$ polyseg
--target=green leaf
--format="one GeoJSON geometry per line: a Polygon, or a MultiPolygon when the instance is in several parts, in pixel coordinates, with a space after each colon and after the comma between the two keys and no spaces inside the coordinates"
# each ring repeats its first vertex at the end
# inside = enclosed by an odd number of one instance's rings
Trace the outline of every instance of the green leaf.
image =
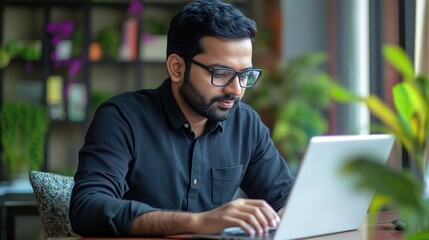
{"type": "Polygon", "coordinates": [[[425,100],[425,97],[418,87],[418,85],[411,84],[410,82],[402,82],[395,85],[393,89],[393,95],[394,103],[399,115],[402,119],[403,123],[407,125],[405,129],[410,129],[411,133],[410,133],[417,141],[419,145],[425,147],[424,145],[426,129],[425,122],[427,121],[428,113],[428,104],[425,100]]]}
{"type": "Polygon", "coordinates": [[[383,54],[386,60],[395,67],[395,69],[399,71],[402,76],[406,79],[410,79],[414,78],[414,69],[413,65],[411,61],[404,50],[400,47],[392,45],[386,45],[383,49],[383,54]]]}
{"type": "Polygon", "coordinates": [[[288,132],[288,130],[289,128],[287,123],[282,121],[277,121],[279,122],[276,122],[274,127],[273,134],[272,133],[273,140],[278,140],[282,138],[282,136],[286,135],[288,132]]]}
{"type": "Polygon", "coordinates": [[[362,98],[359,96],[346,89],[335,83],[330,83],[329,92],[332,98],[337,101],[342,102],[351,102],[362,101],[362,98]]]}
{"type": "Polygon", "coordinates": [[[379,97],[372,95],[370,96],[364,100],[369,109],[373,115],[374,115],[378,118],[385,124],[389,127],[396,132],[401,133],[403,133],[403,129],[400,122],[397,117],[395,113],[385,104],[383,102],[379,97]]]}
{"type": "Polygon", "coordinates": [[[424,230],[426,231],[419,232],[411,235],[407,235],[406,238],[406,240],[425,240],[429,239],[429,230],[424,230]]]}
{"type": "Polygon", "coordinates": [[[423,210],[424,206],[422,200],[422,186],[417,183],[405,175],[394,171],[388,168],[388,167],[368,158],[362,157],[353,160],[346,164],[343,169],[345,174],[353,174],[358,177],[357,186],[359,188],[375,190],[378,194],[384,195],[392,199],[397,204],[414,210],[418,212],[423,210]]]}
{"type": "Polygon", "coordinates": [[[384,195],[382,195],[375,193],[373,199],[369,208],[369,212],[373,213],[377,213],[378,212],[384,207],[391,203],[392,199],[384,195]]]}
{"type": "Polygon", "coordinates": [[[429,76],[427,75],[420,75],[416,76],[415,80],[417,87],[422,94],[428,106],[429,104],[429,76]]]}
{"type": "Polygon", "coordinates": [[[416,101],[414,97],[413,90],[411,86],[405,82],[402,82],[395,85],[392,90],[395,107],[401,117],[405,119],[410,119],[413,114],[416,110],[416,105],[414,104],[416,101]]]}
{"type": "Polygon", "coordinates": [[[10,61],[10,55],[5,48],[1,48],[0,46],[0,69],[5,67],[8,66],[8,65],[10,61]]]}

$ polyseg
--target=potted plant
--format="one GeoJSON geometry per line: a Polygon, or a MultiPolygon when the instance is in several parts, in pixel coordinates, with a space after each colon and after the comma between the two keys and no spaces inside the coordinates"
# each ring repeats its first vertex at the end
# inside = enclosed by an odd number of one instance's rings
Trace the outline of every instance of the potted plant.
{"type": "Polygon", "coordinates": [[[326,55],[322,53],[313,53],[300,56],[291,60],[285,64],[280,64],[273,70],[264,71],[260,82],[256,84],[254,89],[246,93],[245,101],[254,107],[255,110],[259,112],[263,120],[272,132],[272,137],[281,154],[286,158],[293,172],[296,172],[303,154],[307,146],[309,140],[312,136],[325,134],[328,129],[328,123],[325,116],[325,111],[328,107],[330,102],[329,91],[329,76],[322,70],[321,66],[326,60],[326,55]]]}
{"type": "Polygon", "coordinates": [[[108,100],[110,98],[115,95],[115,93],[107,91],[92,91],[90,95],[91,101],[91,112],[94,113],[95,113],[97,108],[104,102],[108,100]]]}
{"type": "Polygon", "coordinates": [[[373,115],[379,119],[381,124],[375,127],[380,131],[393,134],[402,145],[414,166],[415,170],[405,168],[403,172],[397,172],[384,165],[379,165],[368,159],[356,159],[347,164],[344,169],[347,174],[353,174],[359,177],[359,186],[377,191],[371,210],[377,211],[383,207],[389,206],[398,211],[398,215],[406,224],[405,231],[408,239],[429,239],[429,208],[428,181],[429,117],[429,77],[425,75],[417,75],[410,60],[402,48],[387,44],[383,49],[384,58],[402,75],[403,80],[395,85],[392,90],[394,102],[394,110],[387,105],[376,95],[358,96],[335,83],[331,85],[330,91],[333,98],[340,102],[361,102],[365,104],[373,115]]]}
{"type": "Polygon", "coordinates": [[[27,102],[12,102],[4,101],[2,104],[0,114],[1,144],[2,148],[1,160],[6,166],[6,174],[10,180],[18,174],[32,170],[39,170],[43,164],[44,160],[45,146],[45,138],[48,130],[49,118],[45,107],[38,104],[31,104],[27,102]]]}

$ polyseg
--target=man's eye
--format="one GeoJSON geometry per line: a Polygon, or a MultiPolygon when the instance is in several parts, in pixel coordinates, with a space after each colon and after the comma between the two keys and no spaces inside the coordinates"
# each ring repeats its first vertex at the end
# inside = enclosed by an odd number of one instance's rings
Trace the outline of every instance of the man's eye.
{"type": "Polygon", "coordinates": [[[219,70],[215,70],[217,71],[213,71],[213,76],[217,78],[222,78],[227,77],[231,75],[231,72],[227,71],[219,70]]]}
{"type": "Polygon", "coordinates": [[[253,74],[250,72],[244,72],[240,75],[245,78],[249,77],[249,75],[253,74]]]}

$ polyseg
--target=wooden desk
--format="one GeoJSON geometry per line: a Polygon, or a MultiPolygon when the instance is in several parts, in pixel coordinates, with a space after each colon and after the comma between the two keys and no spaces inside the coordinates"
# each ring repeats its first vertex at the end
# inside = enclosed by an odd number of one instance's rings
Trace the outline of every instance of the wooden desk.
{"type": "MultiPolygon", "coordinates": [[[[381,212],[379,216],[376,226],[367,226],[366,222],[357,231],[353,231],[335,234],[312,238],[307,239],[310,240],[345,240],[343,239],[352,240],[364,240],[368,239],[375,240],[400,240],[404,239],[402,232],[395,230],[393,225],[390,222],[396,218],[392,212],[381,212]],[[374,230],[374,232],[371,239],[368,235],[370,230],[374,230]]],[[[191,237],[186,235],[182,236],[165,238],[114,238],[116,240],[139,240],[172,239],[191,239],[191,237]]],[[[113,238],[88,238],[83,237],[81,238],[48,238],[48,240],[108,240],[113,238]]]]}

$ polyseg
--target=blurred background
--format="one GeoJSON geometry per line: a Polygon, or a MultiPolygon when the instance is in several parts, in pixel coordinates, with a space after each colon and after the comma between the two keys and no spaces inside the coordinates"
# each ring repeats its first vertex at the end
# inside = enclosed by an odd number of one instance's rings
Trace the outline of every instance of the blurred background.
{"type": "MultiPolygon", "coordinates": [[[[30,192],[23,200],[32,199],[31,188],[12,185],[17,178],[27,180],[28,170],[36,169],[69,175],[73,175],[77,166],[78,152],[83,143],[86,130],[98,105],[115,94],[146,88],[156,88],[167,76],[164,64],[165,57],[166,35],[171,18],[188,0],[1,0],[0,5],[0,92],[1,112],[0,116],[1,152],[0,174],[2,199],[11,200],[21,199],[21,195],[30,192]]],[[[273,139],[282,154],[296,173],[302,155],[311,136],[329,134],[359,134],[371,132],[371,125],[377,122],[362,104],[339,104],[329,98],[328,87],[330,81],[335,81],[359,95],[378,94],[388,105],[392,104],[391,87],[401,79],[400,75],[385,62],[382,56],[382,47],[388,43],[402,47],[413,61],[423,66],[429,57],[427,47],[422,49],[418,42],[429,41],[427,36],[428,22],[419,20],[418,6],[423,0],[229,0],[258,23],[258,34],[254,49],[254,65],[264,70],[262,77],[253,89],[247,90],[244,100],[255,108],[271,131],[273,139]]],[[[399,147],[388,164],[399,169],[407,165],[399,147]]],[[[21,219],[15,230],[30,225],[37,231],[40,227],[37,218],[21,219]]],[[[16,239],[35,239],[34,234],[26,235],[21,231],[17,231],[16,239]]],[[[5,216],[2,210],[2,235],[4,240],[5,216]]]]}

